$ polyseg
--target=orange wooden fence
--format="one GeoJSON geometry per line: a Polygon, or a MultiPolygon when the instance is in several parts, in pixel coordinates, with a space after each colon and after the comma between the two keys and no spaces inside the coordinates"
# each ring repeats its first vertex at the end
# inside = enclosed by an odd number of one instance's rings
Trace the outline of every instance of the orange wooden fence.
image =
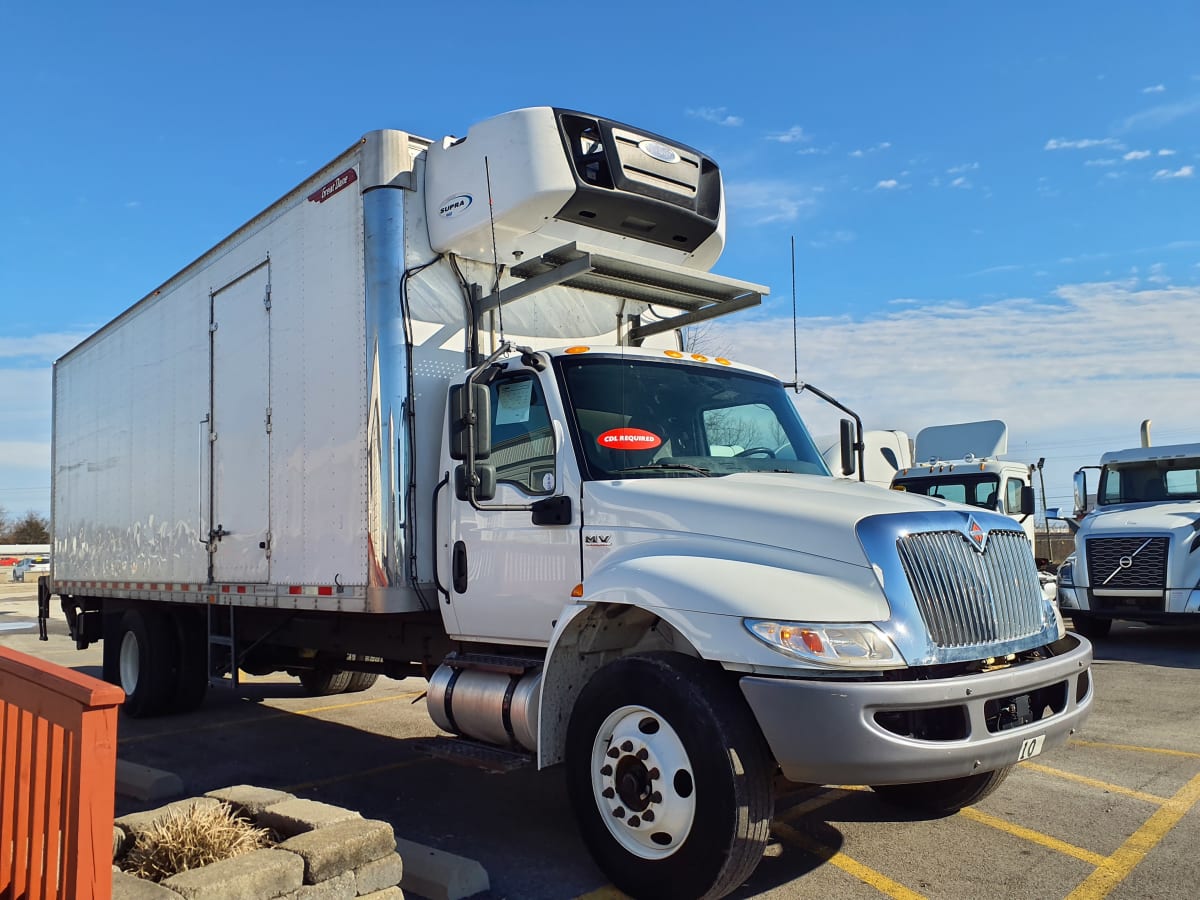
{"type": "Polygon", "coordinates": [[[111,896],[111,854],[115,783],[117,711],[125,696],[120,688],[91,677],[0,646],[0,900],[108,900],[111,896]]]}

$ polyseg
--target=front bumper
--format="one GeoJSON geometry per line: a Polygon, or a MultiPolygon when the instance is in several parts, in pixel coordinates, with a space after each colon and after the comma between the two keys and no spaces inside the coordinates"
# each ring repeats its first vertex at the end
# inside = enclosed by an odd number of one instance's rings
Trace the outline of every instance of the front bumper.
{"type": "Polygon", "coordinates": [[[784,775],[792,781],[822,784],[896,784],[945,780],[993,770],[1017,763],[1026,743],[1042,736],[1038,751],[1064,744],[1082,725],[1090,711],[1093,695],[1090,667],[1092,652],[1089,641],[1073,634],[1062,639],[1075,645],[1058,657],[1009,669],[962,677],[906,682],[838,682],[745,676],[740,686],[784,775]],[[937,710],[960,707],[967,717],[966,737],[952,740],[928,740],[898,735],[879,724],[876,714],[918,710],[937,710]],[[1051,688],[1066,683],[1064,708],[1040,720],[1000,731],[989,731],[984,710],[989,701],[1018,697],[1043,688],[1051,688]]]}

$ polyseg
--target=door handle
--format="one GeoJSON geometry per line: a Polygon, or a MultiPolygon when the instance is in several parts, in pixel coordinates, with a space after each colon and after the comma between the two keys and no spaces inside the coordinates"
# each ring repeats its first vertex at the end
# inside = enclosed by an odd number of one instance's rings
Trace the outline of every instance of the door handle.
{"type": "Polygon", "coordinates": [[[457,541],[453,547],[452,564],[452,582],[455,592],[461,594],[465,593],[468,584],[466,546],[463,541],[457,541]]]}

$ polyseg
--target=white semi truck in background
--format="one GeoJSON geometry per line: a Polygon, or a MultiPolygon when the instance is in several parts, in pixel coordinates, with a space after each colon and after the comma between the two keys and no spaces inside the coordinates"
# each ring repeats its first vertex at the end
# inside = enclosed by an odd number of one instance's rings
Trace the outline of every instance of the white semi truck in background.
{"type": "Polygon", "coordinates": [[[1067,520],[1074,532],[1075,551],[1058,570],[1058,595],[1062,614],[1071,617],[1075,630],[1089,637],[1105,637],[1116,619],[1163,624],[1200,622],[1200,443],[1151,446],[1147,421],[1141,446],[1105,453],[1100,460],[1098,483],[1093,499],[1084,468],[1074,474],[1074,518],[1067,520]]]}
{"type": "Polygon", "coordinates": [[[722,173],[706,155],[656,134],[583,113],[546,107],[514,111],[471,127],[466,137],[431,141],[398,131],[375,131],[65,355],[54,367],[53,568],[40,593],[59,595],[77,646],[103,639],[104,676],[125,688],[129,715],[148,716],[196,707],[214,675],[289,671],[316,693],[364,689],[379,674],[428,676],[428,713],[473,752],[509,752],[542,767],[565,763],[570,796],[588,849],[617,887],[636,897],[722,897],[752,872],[768,840],[776,772],[796,782],[867,784],[900,805],[955,811],[994,790],[1014,764],[1068,740],[1092,704],[1091,645],[1068,632],[1040,591],[1027,535],[1006,516],[832,478],[780,380],[755,368],[679,349],[677,328],[759,302],[766,288],[709,273],[725,241],[722,173]]]}

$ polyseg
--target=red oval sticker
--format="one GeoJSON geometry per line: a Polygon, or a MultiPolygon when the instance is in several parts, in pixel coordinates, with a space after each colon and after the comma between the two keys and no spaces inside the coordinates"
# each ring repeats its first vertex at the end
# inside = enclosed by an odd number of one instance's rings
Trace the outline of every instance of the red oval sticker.
{"type": "Polygon", "coordinates": [[[648,431],[636,428],[616,428],[603,433],[596,438],[598,445],[609,449],[620,450],[650,450],[661,446],[662,442],[660,437],[648,431]]]}

